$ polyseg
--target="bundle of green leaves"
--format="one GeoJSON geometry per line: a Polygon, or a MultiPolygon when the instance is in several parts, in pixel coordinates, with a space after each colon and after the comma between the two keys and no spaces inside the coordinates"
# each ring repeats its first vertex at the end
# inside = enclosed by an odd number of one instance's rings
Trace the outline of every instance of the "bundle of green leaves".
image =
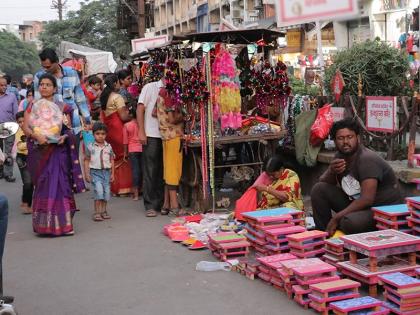
{"type": "Polygon", "coordinates": [[[361,76],[363,87],[363,94],[370,96],[391,96],[408,95],[409,90],[407,76],[409,70],[409,66],[407,54],[400,50],[378,40],[368,41],[363,43],[355,44],[350,48],[339,52],[333,57],[333,64],[326,69],[325,76],[325,87],[328,93],[332,95],[331,88],[331,81],[335,74],[337,69],[341,71],[346,85],[343,92],[348,92],[352,95],[358,95],[358,87],[359,75],[361,76]]]}

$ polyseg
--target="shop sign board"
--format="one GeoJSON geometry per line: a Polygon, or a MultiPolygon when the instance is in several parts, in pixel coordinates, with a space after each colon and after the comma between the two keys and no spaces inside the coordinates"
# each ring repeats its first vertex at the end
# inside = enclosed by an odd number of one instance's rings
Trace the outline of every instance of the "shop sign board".
{"type": "Polygon", "coordinates": [[[143,38],[135,39],[131,40],[132,50],[133,52],[137,52],[146,51],[149,49],[152,49],[163,45],[167,43],[169,39],[168,35],[161,35],[163,36],[158,36],[147,38],[143,38]]]}
{"type": "Polygon", "coordinates": [[[359,7],[358,6],[357,0],[280,0],[276,0],[276,7],[277,23],[278,27],[294,24],[298,24],[317,21],[324,21],[351,18],[357,15],[359,7]]]}
{"type": "Polygon", "coordinates": [[[296,49],[300,50],[301,48],[301,31],[299,30],[294,29],[292,30],[287,30],[286,35],[287,47],[292,49],[296,49]]]}
{"type": "Polygon", "coordinates": [[[378,131],[388,133],[394,132],[397,128],[397,101],[396,97],[388,96],[381,97],[371,96],[366,96],[366,124],[367,130],[372,131],[378,131]]]}

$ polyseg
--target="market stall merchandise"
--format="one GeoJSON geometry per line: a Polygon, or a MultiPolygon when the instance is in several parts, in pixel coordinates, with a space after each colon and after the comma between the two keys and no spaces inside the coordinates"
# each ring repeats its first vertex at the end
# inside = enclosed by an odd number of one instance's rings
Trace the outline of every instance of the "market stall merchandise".
{"type": "Polygon", "coordinates": [[[378,276],[382,274],[393,272],[404,272],[413,274],[417,267],[416,262],[416,253],[420,248],[420,238],[395,230],[390,229],[379,231],[357,234],[342,236],[341,238],[344,242],[344,247],[350,251],[350,261],[337,263],[341,268],[342,273],[365,283],[369,284],[369,292],[371,296],[377,296],[377,284],[379,280],[378,276]],[[364,255],[366,258],[359,259],[358,254],[364,255]],[[408,261],[404,259],[401,255],[408,255],[408,261]]]}
{"type": "Polygon", "coordinates": [[[331,308],[336,315],[344,315],[361,314],[376,315],[389,314],[389,310],[384,308],[381,301],[376,299],[372,297],[361,297],[342,301],[334,302],[330,304],[331,308]]]}
{"type": "Polygon", "coordinates": [[[381,230],[389,229],[393,229],[408,233],[411,233],[411,229],[408,222],[407,217],[410,212],[409,212],[407,204],[402,204],[398,205],[393,205],[387,206],[373,207],[372,210],[374,213],[374,218],[377,222],[376,227],[381,230]]]}
{"type": "MultiPolygon", "coordinates": [[[[186,58],[184,52],[188,49],[191,58],[197,64],[191,69],[195,74],[189,75],[190,70],[182,67],[170,74],[170,82],[176,82],[177,88],[172,89],[172,94],[181,104],[185,119],[186,130],[184,142],[185,156],[180,191],[183,202],[183,206],[204,212],[210,209],[214,211],[216,207],[215,194],[223,185],[223,176],[228,168],[249,167],[253,172],[251,179],[257,176],[265,157],[272,154],[277,143],[286,133],[283,123],[267,117],[260,117],[244,109],[241,91],[242,84],[237,66],[242,63],[242,57],[255,58],[256,63],[246,62],[247,70],[256,69],[258,64],[264,63],[268,56],[260,51],[267,52],[276,39],[284,34],[274,31],[253,29],[253,30],[200,33],[188,35],[189,44],[178,45],[168,52],[168,56],[172,56],[181,65],[186,58]],[[197,95],[204,95],[200,99],[197,95]],[[203,87],[207,92],[203,93],[203,87]]],[[[274,88],[270,83],[277,82],[276,93],[289,94],[286,68],[278,65],[270,74],[271,81],[265,85],[274,88]]],[[[279,111],[282,106],[278,103],[271,105],[279,111]]],[[[255,85],[250,87],[254,93],[258,93],[255,85]]]]}
{"type": "Polygon", "coordinates": [[[348,260],[349,256],[349,252],[345,250],[344,249],[344,243],[341,239],[337,238],[332,238],[325,240],[325,253],[322,258],[323,258],[323,260],[339,268],[338,263],[339,262],[343,262],[348,260]]]}
{"type": "Polygon", "coordinates": [[[386,274],[379,276],[379,280],[384,284],[384,289],[385,291],[384,296],[386,300],[385,306],[389,308],[393,312],[398,312],[402,314],[408,314],[417,312],[420,308],[420,280],[402,273],[397,272],[397,273],[386,274]]]}
{"type": "Polygon", "coordinates": [[[295,234],[287,235],[288,243],[290,248],[290,252],[300,258],[320,257],[324,254],[325,250],[324,248],[325,240],[328,234],[326,232],[315,230],[311,231],[307,231],[300,233],[295,234]]]}
{"type": "Polygon", "coordinates": [[[408,210],[409,208],[410,215],[408,218],[408,223],[411,228],[412,228],[414,236],[415,235],[420,236],[420,197],[408,197],[407,199],[406,197],[407,204],[408,210]]]}
{"type": "Polygon", "coordinates": [[[310,301],[310,305],[312,308],[325,315],[328,315],[330,309],[330,303],[332,302],[350,299],[360,297],[358,289],[360,287],[360,283],[352,280],[346,279],[341,279],[332,281],[319,283],[310,285],[310,293],[308,297],[310,301]]]}

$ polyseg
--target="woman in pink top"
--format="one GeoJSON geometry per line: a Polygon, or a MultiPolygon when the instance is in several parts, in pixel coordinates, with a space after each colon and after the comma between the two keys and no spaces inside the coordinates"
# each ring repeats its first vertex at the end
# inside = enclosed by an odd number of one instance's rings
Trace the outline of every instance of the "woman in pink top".
{"type": "Polygon", "coordinates": [[[142,146],[138,137],[138,126],[136,118],[136,108],[132,107],[129,109],[132,119],[124,125],[123,132],[123,141],[125,153],[125,158],[128,156],[131,164],[133,184],[132,183],[133,200],[138,200],[142,185],[142,146]]]}

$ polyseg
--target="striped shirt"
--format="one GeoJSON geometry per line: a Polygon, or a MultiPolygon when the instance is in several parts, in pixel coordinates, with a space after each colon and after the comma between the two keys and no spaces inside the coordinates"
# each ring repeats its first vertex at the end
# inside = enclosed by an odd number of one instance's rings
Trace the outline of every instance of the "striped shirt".
{"type": "MultiPolygon", "coordinates": [[[[57,91],[54,96],[54,100],[56,103],[63,102],[72,107],[73,111],[72,123],[73,133],[78,134],[82,129],[80,116],[82,116],[86,123],[90,124],[90,112],[80,81],[78,74],[75,70],[70,67],[60,67],[63,75],[61,78],[57,78],[57,91]]],[[[39,78],[46,72],[43,68],[34,75],[34,80],[35,101],[41,98],[39,91],[39,78]]]]}

